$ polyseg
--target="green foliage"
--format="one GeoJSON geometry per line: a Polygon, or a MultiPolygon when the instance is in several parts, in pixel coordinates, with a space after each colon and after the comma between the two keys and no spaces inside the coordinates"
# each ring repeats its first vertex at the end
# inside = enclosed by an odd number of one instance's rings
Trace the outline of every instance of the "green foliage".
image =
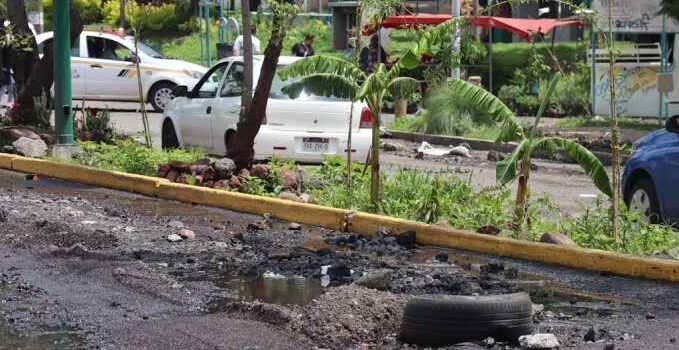
{"type": "Polygon", "coordinates": [[[48,94],[43,91],[40,96],[33,98],[36,117],[38,125],[43,126],[50,126],[50,119],[52,112],[52,107],[49,100],[48,94]]]}
{"type": "Polygon", "coordinates": [[[161,164],[165,164],[172,160],[192,162],[205,157],[205,152],[197,150],[184,150],[178,149],[166,151],[146,147],[132,140],[126,139],[121,140],[116,140],[111,144],[106,144],[88,141],[81,143],[84,152],[73,159],[73,163],[100,168],[150,176],[156,175],[157,169],[161,164]]]}
{"type": "MultiPolygon", "coordinates": [[[[493,43],[493,75],[494,89],[498,89],[503,86],[513,84],[514,76],[516,70],[525,68],[529,58],[531,47],[524,42],[516,43],[493,43]]],[[[553,52],[564,72],[571,72],[575,70],[576,65],[582,62],[586,62],[587,49],[587,45],[581,41],[573,41],[571,42],[558,42],[554,44],[553,52]]],[[[547,58],[545,62],[551,66],[553,62],[548,50],[551,49],[551,43],[540,42],[535,44],[534,48],[535,52],[547,58]]],[[[488,74],[488,67],[474,67],[468,69],[469,75],[477,75],[482,77],[486,81],[488,74]]]]}
{"type": "Polygon", "coordinates": [[[501,125],[501,132],[496,142],[509,142],[523,139],[525,137],[523,128],[511,110],[503,102],[483,88],[462,80],[456,79],[449,81],[451,96],[456,96],[470,104],[475,105],[478,110],[482,110],[492,117],[495,122],[501,125]]]}
{"type": "Polygon", "coordinates": [[[660,6],[660,8],[659,13],[668,15],[670,17],[676,20],[679,20],[679,2],[675,0],[662,0],[660,6]]]}
{"type": "Polygon", "coordinates": [[[82,141],[93,141],[110,143],[115,136],[111,123],[110,110],[86,107],[82,111],[80,118],[76,122],[75,126],[78,139],[82,141]]]}
{"type": "MultiPolygon", "coordinates": [[[[155,31],[171,29],[176,29],[185,17],[177,12],[175,3],[164,3],[156,5],[150,3],[144,4],[140,4],[135,1],[126,1],[125,8],[125,12],[126,21],[141,30],[150,30],[155,31]]],[[[120,13],[120,1],[107,1],[103,7],[103,19],[106,24],[117,27],[119,23],[120,13]]]]}
{"type": "Polygon", "coordinates": [[[619,216],[619,239],[607,234],[612,231],[611,222],[612,209],[604,207],[602,200],[597,200],[592,207],[584,207],[582,213],[566,218],[563,224],[565,230],[572,239],[579,245],[585,247],[619,252],[644,256],[666,252],[679,246],[679,232],[670,225],[647,224],[638,213],[634,213],[626,210],[625,206],[621,206],[621,212],[619,216]]]}
{"type": "Polygon", "coordinates": [[[590,74],[590,68],[584,61],[576,65],[575,71],[564,75],[558,82],[554,93],[552,106],[558,113],[569,116],[581,116],[589,114],[589,106],[591,102],[590,83],[591,79],[590,74]]]}
{"type": "MultiPolygon", "coordinates": [[[[454,227],[476,229],[482,225],[495,225],[506,228],[510,218],[507,210],[510,206],[509,198],[511,191],[503,189],[498,191],[474,191],[470,181],[447,173],[435,174],[417,170],[399,169],[389,176],[383,175],[383,197],[380,204],[381,211],[386,215],[432,223],[443,220],[449,223],[454,227]]],[[[312,192],[317,204],[341,208],[367,211],[372,208],[369,196],[369,175],[363,175],[363,167],[353,167],[352,191],[348,193],[345,186],[346,162],[338,157],[326,158],[319,172],[330,184],[312,192]]]]}
{"type": "MultiPolygon", "coordinates": [[[[556,126],[566,128],[589,127],[593,127],[610,128],[610,118],[599,118],[595,119],[579,117],[573,117],[571,118],[564,118],[557,121],[556,126]]],[[[657,120],[648,121],[636,119],[622,118],[618,120],[619,127],[622,129],[627,129],[647,131],[652,131],[661,128],[658,124],[657,120]]]]}
{"type": "MultiPolygon", "coordinates": [[[[102,5],[102,1],[98,0],[73,0],[73,2],[78,9],[84,25],[100,22],[103,18],[102,5]]],[[[52,30],[53,24],[53,0],[43,0],[43,10],[46,30],[52,30]]],[[[111,3],[116,1],[107,1],[111,3]]]]}

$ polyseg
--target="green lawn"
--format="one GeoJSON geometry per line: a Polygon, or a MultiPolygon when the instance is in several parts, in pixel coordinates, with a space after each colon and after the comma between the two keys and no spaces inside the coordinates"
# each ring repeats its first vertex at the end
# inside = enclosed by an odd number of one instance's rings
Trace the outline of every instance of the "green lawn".
{"type": "MultiPolygon", "coordinates": [[[[606,118],[598,119],[590,119],[579,117],[570,117],[559,120],[556,124],[557,127],[567,128],[588,127],[610,127],[610,119],[606,118]]],[[[656,130],[662,127],[656,119],[649,120],[633,119],[623,118],[618,121],[620,128],[637,130],[650,131],[656,130]]]]}

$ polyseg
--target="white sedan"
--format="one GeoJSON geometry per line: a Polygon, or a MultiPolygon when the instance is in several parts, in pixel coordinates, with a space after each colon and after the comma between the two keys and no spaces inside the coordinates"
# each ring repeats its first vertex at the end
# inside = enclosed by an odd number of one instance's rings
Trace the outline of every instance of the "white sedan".
{"type": "MultiPolygon", "coordinates": [[[[347,141],[351,103],[347,100],[303,94],[295,100],[291,99],[280,90],[287,84],[276,75],[274,79],[267,108],[267,116],[255,140],[255,160],[262,160],[275,156],[307,163],[320,163],[325,155],[347,156],[347,141]]],[[[235,132],[239,118],[242,88],[241,83],[244,68],[241,57],[231,57],[220,61],[210,69],[195,87],[189,91],[182,87],[175,89],[176,98],[170,102],[164,112],[162,127],[162,148],[203,148],[210,154],[226,155],[229,143],[235,132]]],[[[365,160],[371,143],[371,127],[372,115],[364,103],[355,103],[354,108],[352,130],[352,154],[355,160],[365,160]]],[[[263,57],[254,57],[254,81],[257,81],[263,57]]],[[[278,64],[279,70],[298,59],[294,57],[280,57],[278,64]]]]}
{"type": "MultiPolygon", "coordinates": [[[[162,111],[168,102],[173,98],[172,89],[178,85],[194,86],[207,70],[206,68],[192,63],[167,58],[143,43],[138,41],[138,57],[135,58],[134,37],[107,32],[83,31],[78,39],[72,42],[72,90],[74,100],[140,101],[135,60],[139,60],[142,74],[141,78],[144,98],[158,111],[162,111]]],[[[36,36],[40,56],[44,53],[46,45],[51,45],[53,40],[53,32],[47,32],[36,36]]]]}

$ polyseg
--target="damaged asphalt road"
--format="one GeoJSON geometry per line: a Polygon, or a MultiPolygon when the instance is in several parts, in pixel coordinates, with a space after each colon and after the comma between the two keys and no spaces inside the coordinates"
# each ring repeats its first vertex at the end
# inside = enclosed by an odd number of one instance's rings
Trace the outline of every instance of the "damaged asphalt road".
{"type": "MultiPolygon", "coordinates": [[[[409,235],[394,237],[382,231],[370,236],[336,232],[257,216],[161,200],[51,180],[28,181],[23,174],[0,171],[0,349],[321,349],[395,349],[414,348],[398,341],[397,336],[404,305],[413,295],[438,294],[488,295],[524,291],[529,292],[536,309],[534,332],[555,334],[564,349],[677,349],[679,292],[676,284],[623,278],[458,251],[412,246],[409,235]]],[[[513,348],[519,345],[497,343],[489,338],[449,349],[513,348]]]]}

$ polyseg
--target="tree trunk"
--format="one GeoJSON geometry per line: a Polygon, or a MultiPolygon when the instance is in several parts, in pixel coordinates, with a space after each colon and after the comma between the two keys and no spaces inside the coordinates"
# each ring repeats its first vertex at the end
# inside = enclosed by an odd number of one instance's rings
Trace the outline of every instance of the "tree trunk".
{"type": "Polygon", "coordinates": [[[241,100],[240,121],[243,121],[246,117],[246,113],[252,99],[253,81],[253,63],[252,40],[251,23],[250,0],[241,0],[242,12],[243,34],[243,53],[242,51],[244,66],[243,86],[241,100]]]}
{"type": "Polygon", "coordinates": [[[288,16],[284,13],[274,11],[272,22],[272,33],[271,38],[264,53],[264,57],[257,85],[252,99],[249,105],[246,109],[245,118],[239,121],[236,133],[233,135],[234,141],[230,142],[233,146],[228,151],[228,155],[235,163],[238,168],[246,168],[250,166],[254,158],[254,140],[259,131],[261,124],[265,120],[268,101],[273,79],[276,72],[277,64],[283,47],[283,43],[287,29],[290,25],[294,16],[288,16]]]}
{"type": "MultiPolygon", "coordinates": [[[[16,101],[22,117],[21,122],[30,125],[37,125],[42,123],[39,119],[35,109],[34,98],[41,96],[42,92],[49,94],[54,81],[53,62],[53,45],[46,45],[42,60],[39,56],[35,40],[29,40],[31,51],[15,50],[10,54],[14,73],[17,95],[16,101]]],[[[8,4],[8,14],[13,27],[13,35],[18,36],[33,36],[28,25],[28,20],[22,0],[10,0],[8,4]]],[[[70,38],[72,43],[78,39],[83,28],[79,10],[70,2],[70,38]]]]}
{"type": "Polygon", "coordinates": [[[119,28],[121,32],[124,31],[126,19],[125,18],[125,0],[120,0],[119,22],[119,28]]]}

